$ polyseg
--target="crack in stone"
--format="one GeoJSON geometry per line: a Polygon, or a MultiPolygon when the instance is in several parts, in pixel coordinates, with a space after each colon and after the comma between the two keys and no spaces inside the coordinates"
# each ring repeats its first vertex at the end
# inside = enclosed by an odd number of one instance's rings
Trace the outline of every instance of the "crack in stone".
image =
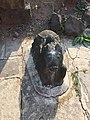
{"type": "Polygon", "coordinates": [[[81,82],[83,85],[86,91],[86,94],[89,93],[87,88],[85,84],[81,81],[81,82]]]}
{"type": "MultiPolygon", "coordinates": [[[[81,99],[82,99],[80,95],[79,99],[80,103],[85,115],[86,115],[87,119],[90,120],[90,114],[87,109],[85,109],[81,99]]],[[[82,83],[85,87],[87,91],[88,91],[86,87],[83,82],[82,83]]],[[[79,84],[80,88],[79,86],[80,92],[81,92],[80,86],[81,88],[80,82],[79,84]]],[[[79,81],[81,81],[80,78],[79,81]]]]}
{"type": "Polygon", "coordinates": [[[23,105],[23,101],[22,97],[23,99],[22,95],[23,97],[22,92],[22,88],[20,91],[20,98],[21,96],[20,101],[20,120],[22,120],[22,114],[23,106],[22,103],[23,105]]]}
{"type": "Polygon", "coordinates": [[[81,97],[79,100],[81,104],[81,106],[83,110],[84,111],[86,116],[88,120],[90,120],[90,115],[87,109],[85,109],[81,100],[81,97]]]}
{"type": "Polygon", "coordinates": [[[17,78],[17,79],[22,80],[22,78],[18,76],[11,76],[7,77],[4,77],[0,78],[0,80],[5,80],[17,78]]]}
{"type": "MultiPolygon", "coordinates": [[[[82,59],[89,60],[90,60],[89,58],[84,58],[82,59]]],[[[78,57],[76,58],[80,58],[82,57],[78,57]]]]}
{"type": "Polygon", "coordinates": [[[71,56],[69,51],[67,47],[67,50],[69,57],[73,60],[79,57],[77,57],[79,50],[80,49],[77,50],[76,55],[74,58],[71,56]]]}

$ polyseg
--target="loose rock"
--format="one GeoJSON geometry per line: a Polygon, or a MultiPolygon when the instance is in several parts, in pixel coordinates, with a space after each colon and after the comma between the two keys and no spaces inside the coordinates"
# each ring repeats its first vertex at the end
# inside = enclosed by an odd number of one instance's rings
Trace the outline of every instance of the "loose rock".
{"type": "Polygon", "coordinates": [[[61,18],[62,20],[61,15],[58,14],[54,12],[51,17],[49,24],[49,26],[50,30],[51,30],[57,33],[61,31],[61,18]]]}
{"type": "Polygon", "coordinates": [[[67,35],[76,36],[82,34],[85,29],[85,27],[84,23],[83,23],[77,18],[71,15],[66,21],[65,24],[65,32],[67,35]]]}
{"type": "Polygon", "coordinates": [[[83,34],[85,37],[90,37],[90,29],[88,28],[84,30],[86,31],[83,32],[83,34]]]}
{"type": "Polygon", "coordinates": [[[90,9],[87,11],[86,11],[83,17],[83,20],[87,21],[86,22],[87,27],[89,27],[90,29],[90,9]]]}

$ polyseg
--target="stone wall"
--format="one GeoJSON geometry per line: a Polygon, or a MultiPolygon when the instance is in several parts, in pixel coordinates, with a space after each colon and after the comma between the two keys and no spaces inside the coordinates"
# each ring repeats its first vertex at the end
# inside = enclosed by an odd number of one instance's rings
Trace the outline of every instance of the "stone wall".
{"type": "MultiPolygon", "coordinates": [[[[6,12],[8,9],[10,13],[11,8],[13,11],[13,9],[17,10],[18,9],[24,9],[26,5],[25,3],[27,3],[27,5],[30,4],[31,13],[30,13],[32,17],[32,20],[35,25],[39,27],[40,26],[43,24],[44,27],[50,18],[53,12],[56,12],[62,14],[69,14],[73,13],[73,9],[77,0],[0,0],[0,8],[6,10],[6,12]]],[[[7,15],[7,17],[8,21],[11,21],[10,18],[11,20],[12,13],[14,14],[12,11],[11,13],[11,17],[9,12],[9,14],[10,19],[8,19],[8,13],[8,12],[4,13],[6,14],[2,14],[5,15],[7,15]]],[[[3,16],[4,19],[4,21],[6,21],[7,23],[7,21],[6,18],[4,18],[6,16],[3,16]]],[[[16,18],[16,19],[18,18],[19,18],[16,13],[15,11],[16,18]]],[[[0,15],[0,20],[3,21],[1,16],[0,15]]],[[[12,22],[10,23],[16,23],[18,22],[13,22],[15,21],[12,22]]],[[[21,10],[20,15],[22,12],[21,10]]],[[[13,20],[12,18],[13,21],[15,18],[15,16],[13,20]]],[[[16,21],[18,20],[14,20],[16,21]]],[[[19,13],[18,14],[19,16],[19,13]]],[[[23,21],[23,18],[22,19],[23,21]]],[[[11,22],[9,22],[8,22],[9,23],[11,22]]]]}
{"type": "Polygon", "coordinates": [[[50,19],[53,12],[59,13],[62,14],[66,13],[64,14],[68,14],[70,13],[71,15],[72,10],[74,7],[76,0],[32,0],[34,1],[30,0],[29,0],[31,8],[32,18],[32,20],[35,26],[37,26],[38,29],[40,26],[46,27],[44,26],[47,24],[49,23],[47,23],[49,19],[50,19]],[[69,13],[67,10],[69,6],[69,13]]]}
{"type": "Polygon", "coordinates": [[[35,7],[35,5],[38,5],[39,7],[43,4],[47,3],[48,4],[49,3],[53,5],[54,9],[55,13],[56,12],[60,9],[61,9],[62,6],[63,8],[63,4],[65,6],[69,5],[67,6],[74,6],[77,0],[41,0],[43,1],[39,0],[32,0],[34,1],[30,0],[31,7],[35,7]]]}
{"type": "Polygon", "coordinates": [[[24,0],[0,0],[0,8],[5,9],[17,9],[24,8],[24,0]]]}
{"type": "Polygon", "coordinates": [[[24,0],[0,0],[0,24],[11,25],[13,25],[25,23],[29,21],[30,19],[30,10],[26,9],[25,8],[24,0]]]}

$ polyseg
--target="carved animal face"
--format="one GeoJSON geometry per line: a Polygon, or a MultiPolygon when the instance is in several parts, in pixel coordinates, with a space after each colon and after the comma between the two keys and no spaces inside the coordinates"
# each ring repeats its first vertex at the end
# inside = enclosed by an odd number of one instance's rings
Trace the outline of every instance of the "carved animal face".
{"type": "Polygon", "coordinates": [[[59,44],[54,45],[52,44],[47,44],[45,47],[44,45],[43,54],[46,65],[50,71],[57,71],[60,66],[62,66],[63,57],[62,53],[62,49],[59,44]]]}

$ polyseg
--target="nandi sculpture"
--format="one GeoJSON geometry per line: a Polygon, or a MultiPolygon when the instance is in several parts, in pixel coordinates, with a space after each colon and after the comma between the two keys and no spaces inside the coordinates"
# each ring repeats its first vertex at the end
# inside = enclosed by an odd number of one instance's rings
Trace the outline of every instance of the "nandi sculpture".
{"type": "Polygon", "coordinates": [[[43,86],[46,86],[51,85],[52,87],[59,86],[63,84],[63,80],[66,74],[66,70],[67,70],[65,66],[64,64],[63,66],[63,56],[62,49],[59,36],[54,32],[50,30],[45,30],[43,31],[36,36],[32,45],[31,51],[31,55],[32,54],[35,65],[36,70],[37,70],[41,80],[43,86]]]}

